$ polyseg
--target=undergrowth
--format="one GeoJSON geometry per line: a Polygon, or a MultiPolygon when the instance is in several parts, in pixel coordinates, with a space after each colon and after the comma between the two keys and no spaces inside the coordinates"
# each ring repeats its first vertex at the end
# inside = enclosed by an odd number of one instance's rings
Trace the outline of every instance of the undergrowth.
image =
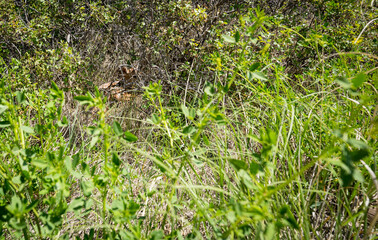
{"type": "MultiPolygon", "coordinates": [[[[152,81],[144,87],[144,96],[124,103],[110,102],[92,83],[84,87],[78,86],[89,81],[78,69],[87,64],[74,49],[61,42],[58,51],[46,51],[23,64],[22,60],[1,58],[0,69],[0,145],[3,163],[0,167],[0,226],[2,239],[276,239],[372,239],[376,236],[377,208],[375,201],[378,185],[375,178],[377,154],[377,53],[372,50],[376,44],[370,37],[349,39],[348,33],[335,40],[335,26],[325,27],[323,32],[292,26],[292,19],[282,16],[270,16],[258,7],[237,16],[229,26],[222,28],[222,22],[212,29],[211,51],[199,55],[201,66],[186,61],[180,70],[165,70],[165,74],[172,74],[170,81],[180,77],[179,83],[152,81]],[[27,70],[33,59],[39,57],[43,64],[37,65],[32,76],[27,70]],[[35,81],[34,76],[41,76],[48,80],[50,88],[40,88],[43,79],[35,81]],[[85,88],[94,90],[86,93],[76,94],[85,88]],[[292,51],[297,51],[295,57],[289,58],[292,51]],[[350,42],[341,46],[340,41],[350,42]],[[299,47],[294,50],[287,46],[299,47]]],[[[170,5],[171,13],[191,15],[197,25],[206,18],[206,9],[198,7],[194,11],[188,1],[180,1],[181,5],[170,5]]],[[[89,8],[100,10],[98,22],[113,20],[95,4],[89,8]]],[[[195,47],[187,51],[195,55],[195,47]]],[[[197,51],[205,51],[203,44],[197,51]]],[[[331,8],[342,9],[329,3],[331,8]]]]}

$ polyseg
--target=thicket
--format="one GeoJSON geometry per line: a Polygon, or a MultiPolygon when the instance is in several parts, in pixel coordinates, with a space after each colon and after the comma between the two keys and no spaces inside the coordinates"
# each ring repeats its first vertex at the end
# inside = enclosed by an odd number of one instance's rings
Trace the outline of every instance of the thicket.
{"type": "Polygon", "coordinates": [[[373,239],[377,233],[377,144],[378,126],[377,61],[378,57],[376,1],[296,0],[256,1],[201,0],[157,1],[85,1],[0,0],[0,145],[2,161],[0,168],[0,239],[308,239],[373,239]],[[103,83],[118,80],[116,73],[120,66],[134,67],[137,73],[131,101],[113,102],[96,87],[103,83]]]}

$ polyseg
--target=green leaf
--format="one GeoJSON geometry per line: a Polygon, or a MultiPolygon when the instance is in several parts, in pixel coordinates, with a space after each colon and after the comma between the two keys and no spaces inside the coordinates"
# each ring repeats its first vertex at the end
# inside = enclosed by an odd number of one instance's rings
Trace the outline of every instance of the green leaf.
{"type": "Polygon", "coordinates": [[[222,35],[222,39],[223,38],[225,42],[231,43],[235,43],[235,38],[231,36],[226,35],[222,35]]]}
{"type": "Polygon", "coordinates": [[[31,211],[33,209],[38,205],[39,201],[38,199],[34,201],[27,206],[25,210],[27,212],[31,211]]]}
{"type": "Polygon", "coordinates": [[[208,82],[206,83],[205,84],[204,92],[210,96],[213,96],[216,92],[215,88],[214,87],[211,83],[208,82]]]}
{"type": "Polygon", "coordinates": [[[239,42],[240,38],[240,34],[239,31],[236,31],[235,35],[234,33],[234,38],[236,42],[239,42]]]}
{"type": "Polygon", "coordinates": [[[268,80],[265,75],[261,72],[257,71],[253,72],[252,73],[252,77],[263,81],[267,81],[268,80]]]}
{"type": "Polygon", "coordinates": [[[23,131],[23,132],[31,134],[34,134],[34,129],[28,126],[21,126],[21,128],[23,131]]]}
{"type": "Polygon", "coordinates": [[[17,195],[13,195],[11,199],[11,203],[5,207],[7,208],[6,209],[15,216],[21,216],[24,212],[24,205],[21,200],[17,195]]]}
{"type": "Polygon", "coordinates": [[[153,123],[157,125],[158,124],[159,124],[161,120],[158,115],[154,113],[153,115],[152,113],[152,118],[151,119],[153,123]]]}
{"type": "Polygon", "coordinates": [[[8,106],[4,105],[0,105],[0,114],[1,114],[8,109],[8,106]]]}
{"type": "Polygon", "coordinates": [[[64,117],[63,115],[62,121],[57,121],[57,126],[60,127],[64,127],[68,125],[68,120],[65,115],[64,117]]]}
{"type": "Polygon", "coordinates": [[[188,126],[183,129],[183,134],[189,135],[190,134],[194,133],[196,130],[197,129],[193,126],[188,126]]]}
{"type": "Polygon", "coordinates": [[[117,121],[114,121],[113,123],[113,127],[114,133],[118,136],[122,135],[123,133],[123,131],[120,125],[117,121]]]}
{"type": "Polygon", "coordinates": [[[364,179],[360,172],[358,168],[353,162],[357,162],[362,159],[369,155],[368,149],[349,150],[347,147],[343,146],[342,151],[342,155],[341,159],[343,164],[341,166],[341,175],[342,185],[344,186],[348,186],[353,182],[351,181],[356,180],[363,183],[364,179]]]}
{"type": "Polygon", "coordinates": [[[79,153],[78,153],[74,155],[73,155],[72,159],[73,157],[72,164],[72,169],[74,170],[77,166],[79,162],[80,158],[79,153]]]}
{"type": "Polygon", "coordinates": [[[89,149],[93,148],[97,142],[98,142],[99,138],[98,136],[93,136],[95,137],[92,137],[89,147],[89,149]]]}
{"type": "Polygon", "coordinates": [[[253,64],[252,64],[249,69],[251,72],[252,72],[259,68],[260,64],[261,63],[257,62],[253,64]]]}
{"type": "Polygon", "coordinates": [[[49,163],[44,159],[35,159],[31,161],[31,164],[39,168],[43,169],[48,167],[49,165],[49,163]]]}
{"type": "Polygon", "coordinates": [[[241,169],[246,170],[248,169],[248,165],[245,161],[234,159],[229,159],[230,164],[234,167],[237,171],[241,169]]]}
{"type": "Polygon", "coordinates": [[[181,104],[181,108],[183,113],[185,116],[186,117],[188,118],[189,116],[189,111],[187,107],[185,105],[181,104]]]}
{"type": "Polygon", "coordinates": [[[87,197],[91,196],[92,192],[94,188],[94,185],[92,181],[88,180],[83,180],[80,182],[80,186],[84,196],[87,197]]]}
{"type": "Polygon", "coordinates": [[[210,146],[210,144],[209,140],[205,134],[202,138],[203,141],[206,146],[210,146]]]}
{"type": "Polygon", "coordinates": [[[285,220],[285,225],[287,225],[295,229],[299,229],[299,225],[296,220],[289,207],[290,206],[285,205],[280,208],[279,213],[280,217],[285,220]]]}
{"type": "Polygon", "coordinates": [[[365,143],[362,141],[356,139],[350,138],[352,139],[348,139],[347,142],[348,143],[352,146],[359,149],[363,149],[368,150],[369,148],[369,146],[365,143]]]}
{"type": "Polygon", "coordinates": [[[21,175],[18,175],[12,178],[12,182],[16,184],[21,184],[22,183],[21,179],[21,175]]]}
{"type": "Polygon", "coordinates": [[[275,227],[273,223],[269,223],[267,226],[266,230],[264,234],[264,239],[269,240],[274,239],[275,234],[276,232],[275,227]]]}
{"type": "Polygon", "coordinates": [[[161,230],[157,230],[153,231],[150,235],[149,240],[159,240],[164,239],[164,232],[161,230]]]}
{"type": "Polygon", "coordinates": [[[16,98],[17,102],[21,104],[22,103],[26,101],[26,97],[24,92],[17,91],[16,94],[16,98]]]}
{"type": "Polygon", "coordinates": [[[357,74],[351,81],[352,83],[352,87],[355,89],[359,88],[367,79],[367,75],[363,73],[361,73],[357,74]]]}
{"type": "Polygon", "coordinates": [[[124,139],[129,142],[134,142],[138,140],[138,138],[133,134],[127,131],[127,132],[124,133],[124,139]]]}
{"type": "Polygon", "coordinates": [[[66,169],[70,172],[72,172],[72,161],[71,157],[67,156],[64,158],[64,162],[66,169]]]}
{"type": "Polygon", "coordinates": [[[81,197],[77,198],[74,198],[76,199],[72,200],[68,208],[68,211],[76,211],[81,209],[84,208],[85,204],[85,200],[81,197]]]}
{"type": "Polygon", "coordinates": [[[74,99],[78,101],[81,105],[85,105],[94,106],[94,99],[92,95],[88,92],[87,95],[83,96],[75,96],[74,99]]]}
{"type": "Polygon", "coordinates": [[[80,102],[90,101],[94,98],[92,98],[88,96],[75,96],[74,99],[80,102]]]}
{"type": "Polygon", "coordinates": [[[10,126],[11,125],[9,121],[0,121],[0,128],[5,128],[10,126]]]}
{"type": "Polygon", "coordinates": [[[345,77],[341,76],[338,76],[335,80],[335,82],[339,84],[342,88],[346,89],[350,89],[352,86],[352,85],[349,80],[345,77]]]}
{"type": "Polygon", "coordinates": [[[263,171],[263,170],[260,164],[257,163],[253,161],[250,163],[250,167],[249,170],[252,175],[256,175],[259,171],[263,171]]]}
{"type": "Polygon", "coordinates": [[[112,162],[115,166],[119,167],[121,163],[121,161],[117,153],[115,152],[113,152],[112,155],[112,162]]]}
{"type": "Polygon", "coordinates": [[[55,99],[58,98],[63,99],[64,97],[64,92],[60,90],[54,81],[52,81],[51,86],[52,86],[51,93],[52,91],[52,95],[55,99]]]}

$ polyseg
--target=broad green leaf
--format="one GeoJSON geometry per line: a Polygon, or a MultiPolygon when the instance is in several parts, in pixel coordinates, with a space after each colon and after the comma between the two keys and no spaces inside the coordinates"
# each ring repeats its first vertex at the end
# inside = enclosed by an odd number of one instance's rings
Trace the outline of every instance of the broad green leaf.
{"type": "Polygon", "coordinates": [[[360,87],[367,79],[367,75],[363,73],[360,73],[356,75],[351,81],[354,89],[356,89],[360,87]]]}
{"type": "Polygon", "coordinates": [[[26,101],[26,97],[24,92],[17,91],[16,94],[16,96],[17,102],[21,104],[22,103],[26,101]]]}
{"type": "Polygon", "coordinates": [[[0,128],[5,128],[10,126],[11,125],[9,121],[0,121],[0,128]]]}
{"type": "Polygon", "coordinates": [[[210,146],[210,142],[206,135],[205,134],[202,138],[203,141],[206,146],[210,146]]]}
{"type": "Polygon", "coordinates": [[[257,62],[253,64],[249,67],[249,70],[252,72],[259,68],[260,64],[261,63],[257,62]]]}
{"type": "Polygon", "coordinates": [[[149,240],[158,240],[165,239],[164,236],[164,232],[161,230],[156,230],[152,232],[149,237],[149,240]]]}
{"type": "Polygon", "coordinates": [[[205,85],[205,87],[204,92],[210,96],[213,96],[214,95],[216,91],[214,87],[211,83],[207,82],[205,85]]]}
{"type": "Polygon", "coordinates": [[[78,153],[74,155],[73,155],[72,159],[73,157],[72,164],[72,169],[74,170],[77,166],[79,162],[80,158],[79,153],[78,153]]]}
{"type": "Polygon", "coordinates": [[[124,133],[124,139],[129,142],[134,142],[138,140],[138,138],[133,134],[127,131],[127,132],[124,133]]]}
{"type": "Polygon", "coordinates": [[[18,175],[12,178],[12,182],[16,184],[21,184],[22,183],[21,179],[21,175],[18,175]]]}
{"type": "Polygon", "coordinates": [[[235,43],[235,38],[231,36],[226,35],[222,35],[222,39],[223,38],[225,42],[231,43],[235,43]]]}
{"type": "Polygon", "coordinates": [[[52,95],[55,97],[53,98],[58,98],[63,99],[64,97],[64,92],[60,90],[54,81],[53,80],[51,84],[52,90],[51,88],[52,95]]]}
{"type": "Polygon", "coordinates": [[[252,73],[252,77],[263,81],[267,81],[268,80],[265,75],[261,72],[257,71],[253,72],[252,73]]]}
{"type": "Polygon", "coordinates": [[[85,197],[87,197],[91,196],[92,192],[94,188],[94,185],[92,181],[90,180],[83,180],[80,182],[80,186],[83,193],[85,197]]]}
{"type": "Polygon", "coordinates": [[[65,115],[64,117],[63,115],[62,121],[57,121],[58,128],[59,127],[64,127],[68,125],[68,120],[65,115]]]}
{"type": "Polygon", "coordinates": [[[197,129],[193,126],[188,126],[183,129],[183,133],[188,135],[194,133],[196,130],[197,129]]]}
{"type": "Polygon", "coordinates": [[[125,207],[123,201],[117,199],[112,201],[112,205],[111,206],[112,210],[117,210],[122,211],[126,210],[123,208],[125,207]]]}
{"type": "Polygon", "coordinates": [[[286,220],[285,222],[286,224],[287,225],[295,229],[299,229],[299,225],[296,220],[294,216],[289,207],[290,206],[285,205],[281,207],[279,211],[280,217],[286,220]]]}
{"type": "Polygon", "coordinates": [[[238,170],[237,171],[241,169],[246,170],[248,169],[248,165],[245,161],[234,159],[229,159],[230,164],[236,169],[234,170],[238,170]]]}
{"type": "Polygon", "coordinates": [[[195,118],[196,114],[196,110],[192,108],[189,110],[189,119],[193,120],[195,118]]]}
{"type": "Polygon", "coordinates": [[[256,175],[258,172],[263,170],[260,164],[257,163],[253,161],[250,163],[250,167],[249,170],[252,175],[256,175]]]}
{"type": "Polygon", "coordinates": [[[159,116],[156,114],[152,114],[152,115],[151,119],[153,123],[157,125],[158,124],[159,124],[161,120],[159,116]]]}
{"type": "Polygon", "coordinates": [[[234,35],[235,42],[239,42],[240,38],[240,35],[239,31],[236,31],[236,33],[234,35]]]}
{"type": "Polygon", "coordinates": [[[369,149],[369,147],[365,142],[355,139],[351,138],[352,139],[348,139],[347,142],[352,146],[359,149],[367,149],[365,150],[369,149]]]}
{"type": "Polygon", "coordinates": [[[89,149],[93,148],[98,141],[99,139],[100,138],[96,135],[97,136],[92,137],[89,147],[89,149]]]}
{"type": "Polygon", "coordinates": [[[39,201],[39,199],[36,200],[31,203],[26,207],[25,211],[28,212],[30,211],[38,205],[39,201]]]}
{"type": "Polygon", "coordinates": [[[4,105],[0,105],[0,114],[1,114],[8,109],[8,106],[4,105]]]}
{"type": "Polygon", "coordinates": [[[186,117],[190,116],[189,115],[189,111],[187,107],[185,105],[181,104],[181,108],[183,113],[185,116],[186,117]]]}
{"type": "Polygon", "coordinates": [[[21,126],[21,128],[23,131],[23,132],[31,134],[34,134],[34,129],[28,126],[21,126]]]}
{"type": "Polygon", "coordinates": [[[113,152],[112,155],[112,162],[115,166],[119,167],[121,163],[121,161],[117,153],[113,152]]]}
{"type": "Polygon", "coordinates": [[[264,234],[264,239],[269,240],[274,239],[274,237],[276,232],[275,228],[276,229],[275,225],[273,223],[269,223],[267,226],[266,230],[264,234]]]}
{"type": "Polygon", "coordinates": [[[13,195],[11,199],[11,203],[6,206],[6,209],[11,213],[16,216],[19,216],[23,214],[24,213],[24,209],[25,207],[21,200],[17,195],[13,195]]]}
{"type": "Polygon", "coordinates": [[[78,101],[79,101],[80,104],[84,105],[89,104],[93,104],[94,102],[94,100],[92,96],[88,93],[87,95],[83,96],[75,96],[74,99],[78,101]]]}
{"type": "Polygon", "coordinates": [[[113,127],[114,133],[118,136],[122,135],[123,133],[122,126],[121,128],[120,124],[116,121],[113,122],[113,127]]]}
{"type": "Polygon", "coordinates": [[[49,166],[49,163],[44,159],[35,159],[31,161],[31,164],[39,168],[43,169],[49,166]]]}
{"type": "Polygon", "coordinates": [[[75,211],[79,210],[83,208],[85,204],[85,200],[81,197],[77,198],[76,198],[71,201],[68,208],[68,211],[75,211]]]}
{"type": "Polygon", "coordinates": [[[339,84],[342,88],[346,89],[350,89],[352,86],[352,85],[348,79],[342,76],[340,76],[336,78],[335,82],[339,84]]]}
{"type": "Polygon", "coordinates": [[[356,168],[355,170],[354,168],[353,174],[353,178],[357,181],[362,183],[363,181],[364,183],[364,178],[362,174],[358,168],[356,168]]]}
{"type": "Polygon", "coordinates": [[[67,156],[64,158],[64,160],[65,166],[68,171],[71,172],[72,170],[72,161],[71,157],[67,156]]]}

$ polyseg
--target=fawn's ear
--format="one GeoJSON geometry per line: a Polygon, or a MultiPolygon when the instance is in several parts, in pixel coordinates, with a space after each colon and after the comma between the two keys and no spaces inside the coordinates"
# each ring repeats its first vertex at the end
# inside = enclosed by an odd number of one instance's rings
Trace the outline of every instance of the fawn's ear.
{"type": "Polygon", "coordinates": [[[121,68],[120,66],[121,73],[126,75],[133,74],[135,73],[135,69],[133,68],[128,68],[124,66],[122,66],[121,68]]]}

